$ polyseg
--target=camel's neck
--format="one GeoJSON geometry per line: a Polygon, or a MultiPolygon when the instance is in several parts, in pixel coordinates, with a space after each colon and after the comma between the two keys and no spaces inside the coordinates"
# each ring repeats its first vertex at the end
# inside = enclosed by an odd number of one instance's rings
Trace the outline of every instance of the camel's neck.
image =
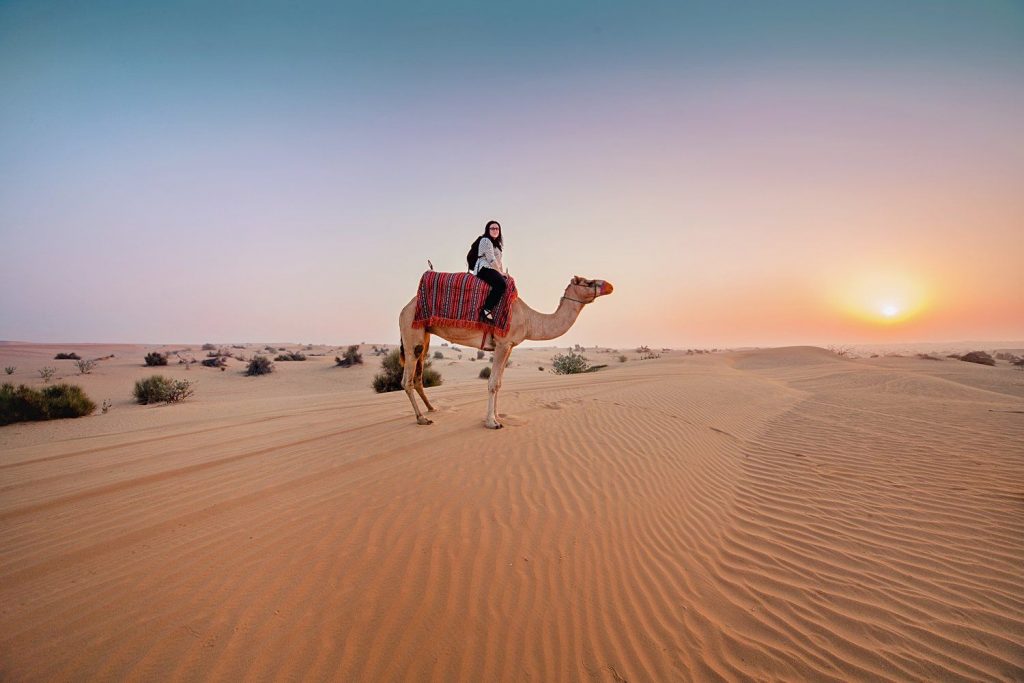
{"type": "Polygon", "coordinates": [[[549,340],[562,336],[575,322],[584,306],[582,303],[572,301],[562,298],[556,311],[551,314],[540,313],[523,304],[527,313],[526,319],[527,321],[526,338],[532,340],[549,340]]]}

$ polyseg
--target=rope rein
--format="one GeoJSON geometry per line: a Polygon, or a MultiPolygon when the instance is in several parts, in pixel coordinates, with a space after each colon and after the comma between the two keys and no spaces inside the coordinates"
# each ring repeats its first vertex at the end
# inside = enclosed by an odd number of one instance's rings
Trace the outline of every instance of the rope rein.
{"type": "MultiPolygon", "coordinates": [[[[585,302],[562,295],[561,299],[565,299],[586,305],[591,302],[585,302]]],[[[593,285],[595,296],[595,300],[598,295],[598,285],[593,285]]]]}

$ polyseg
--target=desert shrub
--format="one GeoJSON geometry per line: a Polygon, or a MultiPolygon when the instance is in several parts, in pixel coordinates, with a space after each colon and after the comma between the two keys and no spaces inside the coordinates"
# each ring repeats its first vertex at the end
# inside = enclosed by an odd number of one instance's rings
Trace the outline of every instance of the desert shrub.
{"type": "Polygon", "coordinates": [[[7,375],[10,375],[14,373],[16,369],[16,366],[7,366],[4,368],[7,375]]]}
{"type": "Polygon", "coordinates": [[[478,377],[481,379],[489,379],[491,375],[491,366],[485,366],[480,370],[478,377]]]}
{"type": "Polygon", "coordinates": [[[221,368],[225,368],[227,364],[226,358],[219,355],[207,358],[201,361],[202,366],[206,367],[221,368]]]}
{"type": "Polygon", "coordinates": [[[95,367],[96,361],[92,360],[79,359],[76,363],[80,374],[89,374],[94,367],[95,367]]]}
{"type": "Polygon", "coordinates": [[[961,356],[960,360],[962,361],[969,362],[991,366],[995,366],[996,363],[994,358],[984,351],[973,351],[961,356]]]}
{"type": "MultiPolygon", "coordinates": [[[[377,393],[381,393],[402,390],[402,380],[404,370],[399,359],[399,350],[395,349],[387,354],[382,361],[381,371],[374,376],[372,383],[373,388],[377,393]]],[[[423,371],[423,387],[441,386],[442,380],[440,373],[433,369],[431,361],[426,361],[423,371]]]]}
{"type": "Polygon", "coordinates": [[[586,360],[582,355],[570,350],[565,354],[557,354],[552,360],[552,369],[555,374],[576,374],[586,372],[589,366],[586,360]]]}
{"type": "Polygon", "coordinates": [[[165,354],[157,352],[151,352],[146,355],[144,361],[146,366],[166,366],[168,363],[168,356],[165,354]]]}
{"type": "Polygon", "coordinates": [[[62,352],[55,355],[54,359],[56,360],[67,359],[74,360],[78,360],[81,358],[75,352],[67,353],[62,352]]]}
{"type": "Polygon", "coordinates": [[[928,360],[939,361],[943,360],[939,357],[935,356],[925,353],[918,353],[917,356],[919,359],[928,360]]]}
{"type": "Polygon", "coordinates": [[[287,352],[279,355],[273,360],[278,361],[304,361],[307,359],[305,355],[300,352],[296,351],[297,352],[287,352]]]}
{"type": "Polygon", "coordinates": [[[136,401],[141,404],[148,404],[164,402],[169,403],[181,401],[194,394],[193,383],[187,380],[174,380],[161,375],[153,375],[147,378],[136,381],[133,391],[133,395],[136,401]]]}
{"type": "Polygon", "coordinates": [[[1024,371],[1024,358],[1018,358],[1015,360],[1011,361],[1011,364],[1019,370],[1024,371]]]}
{"type": "MultiPolygon", "coordinates": [[[[335,357],[336,365],[342,367],[349,367],[358,364],[363,364],[363,360],[362,356],[359,352],[359,345],[351,345],[346,350],[343,357],[335,357]]],[[[395,353],[397,358],[397,350],[393,353],[395,353]]]]}
{"type": "Polygon", "coordinates": [[[91,414],[97,406],[85,394],[79,386],[62,384],[47,387],[40,391],[23,385],[16,388],[11,384],[5,383],[0,388],[0,426],[17,422],[79,417],[91,414]]]}
{"type": "Polygon", "coordinates": [[[55,373],[57,369],[51,366],[45,366],[38,371],[40,376],[43,380],[43,381],[48,383],[55,373]]]}
{"type": "Polygon", "coordinates": [[[619,355],[618,357],[618,361],[621,363],[623,363],[627,362],[627,357],[624,355],[619,355]]]}
{"type": "Polygon", "coordinates": [[[217,350],[217,346],[211,343],[204,343],[201,348],[201,350],[206,351],[208,351],[217,350]]]}
{"type": "Polygon", "coordinates": [[[440,351],[435,351],[432,357],[436,360],[443,360],[444,357],[442,352],[440,351]]]}
{"type": "Polygon", "coordinates": [[[544,371],[544,367],[542,366],[538,366],[538,370],[542,372],[544,371]]]}
{"type": "Polygon", "coordinates": [[[477,350],[476,357],[478,360],[483,358],[485,354],[483,350],[477,350]]]}
{"type": "Polygon", "coordinates": [[[254,355],[247,365],[246,376],[254,376],[268,374],[274,372],[274,366],[270,359],[265,356],[258,355],[254,355]]]}

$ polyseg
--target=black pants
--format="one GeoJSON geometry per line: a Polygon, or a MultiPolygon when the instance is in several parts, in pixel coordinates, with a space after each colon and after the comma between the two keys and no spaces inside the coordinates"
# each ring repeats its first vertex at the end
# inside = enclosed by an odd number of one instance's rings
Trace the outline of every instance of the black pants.
{"type": "Polygon", "coordinates": [[[504,276],[496,270],[484,267],[478,271],[477,276],[482,279],[490,285],[491,290],[486,299],[484,305],[485,310],[493,311],[506,291],[507,286],[504,276]]]}

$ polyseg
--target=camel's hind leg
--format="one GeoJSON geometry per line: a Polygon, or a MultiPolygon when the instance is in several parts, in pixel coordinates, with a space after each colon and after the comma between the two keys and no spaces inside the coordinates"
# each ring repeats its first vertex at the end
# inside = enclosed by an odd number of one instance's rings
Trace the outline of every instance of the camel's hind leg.
{"type": "Polygon", "coordinates": [[[429,353],[430,333],[424,333],[422,352],[416,366],[416,370],[414,376],[414,388],[422,400],[426,407],[428,412],[433,412],[436,410],[429,401],[424,391],[423,378],[426,363],[429,357],[429,353]]]}
{"type": "Polygon", "coordinates": [[[403,336],[401,353],[404,367],[402,385],[408,396],[416,415],[417,424],[428,425],[433,422],[423,415],[414,396],[415,380],[416,376],[422,374],[422,367],[425,344],[425,333],[416,329],[403,331],[403,336]]]}

